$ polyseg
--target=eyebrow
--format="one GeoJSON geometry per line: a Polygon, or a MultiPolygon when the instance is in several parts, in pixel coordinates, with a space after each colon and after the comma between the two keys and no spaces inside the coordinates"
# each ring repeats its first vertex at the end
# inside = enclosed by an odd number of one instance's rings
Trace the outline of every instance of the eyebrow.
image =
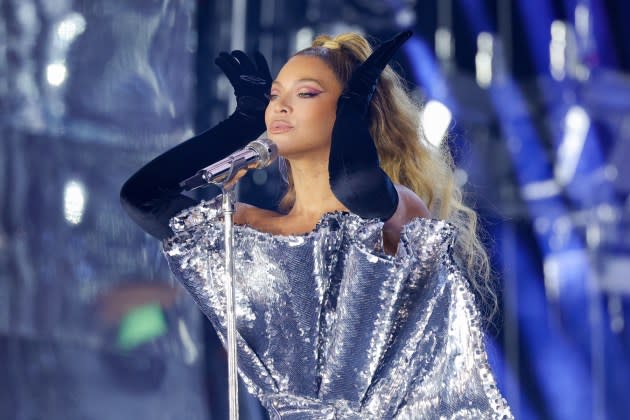
{"type": "MultiPolygon", "coordinates": [[[[322,87],[323,87],[323,85],[320,80],[312,78],[304,78],[297,80],[298,83],[303,82],[314,82],[318,84],[322,87]]],[[[282,87],[282,83],[276,80],[275,79],[272,83],[272,85],[275,84],[281,85],[282,87]]]]}

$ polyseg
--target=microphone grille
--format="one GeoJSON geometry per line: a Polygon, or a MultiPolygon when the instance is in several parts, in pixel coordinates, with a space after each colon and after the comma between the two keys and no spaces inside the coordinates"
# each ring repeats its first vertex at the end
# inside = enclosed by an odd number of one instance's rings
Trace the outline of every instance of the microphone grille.
{"type": "Polygon", "coordinates": [[[278,154],[277,149],[277,145],[269,139],[265,138],[260,138],[249,143],[248,147],[252,148],[260,157],[257,167],[258,169],[267,167],[276,159],[278,154]]]}

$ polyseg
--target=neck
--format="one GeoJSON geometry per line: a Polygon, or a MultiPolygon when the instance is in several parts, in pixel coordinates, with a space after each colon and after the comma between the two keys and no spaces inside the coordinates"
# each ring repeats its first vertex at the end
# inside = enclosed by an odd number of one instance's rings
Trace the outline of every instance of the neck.
{"type": "Polygon", "coordinates": [[[318,220],[325,213],[340,210],[347,210],[345,206],[336,198],[331,189],[329,182],[328,161],[326,155],[326,159],[310,160],[291,160],[291,168],[295,191],[295,202],[289,213],[289,216],[305,219],[309,219],[318,220]]]}

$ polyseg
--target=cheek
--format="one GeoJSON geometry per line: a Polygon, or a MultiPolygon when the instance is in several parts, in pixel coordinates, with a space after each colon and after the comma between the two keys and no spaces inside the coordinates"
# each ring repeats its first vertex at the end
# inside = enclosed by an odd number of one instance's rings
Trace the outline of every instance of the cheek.
{"type": "Polygon", "coordinates": [[[312,118],[309,125],[308,141],[314,145],[319,146],[330,145],[332,137],[332,131],[335,119],[335,113],[331,114],[330,112],[320,112],[312,114],[312,118]]]}
{"type": "Polygon", "coordinates": [[[320,108],[313,116],[316,121],[320,131],[330,134],[332,131],[333,126],[336,119],[336,109],[334,105],[332,106],[328,105],[320,108]]]}

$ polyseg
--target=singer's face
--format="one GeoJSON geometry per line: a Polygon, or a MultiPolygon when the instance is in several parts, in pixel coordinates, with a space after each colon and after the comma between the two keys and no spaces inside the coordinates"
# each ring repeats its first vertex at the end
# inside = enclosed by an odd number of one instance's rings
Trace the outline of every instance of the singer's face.
{"type": "Polygon", "coordinates": [[[316,158],[328,158],[331,141],[331,135],[336,116],[336,104],[343,88],[330,68],[319,58],[311,56],[294,56],[283,66],[272,85],[270,99],[265,116],[268,137],[278,145],[279,154],[289,159],[316,158]]]}

